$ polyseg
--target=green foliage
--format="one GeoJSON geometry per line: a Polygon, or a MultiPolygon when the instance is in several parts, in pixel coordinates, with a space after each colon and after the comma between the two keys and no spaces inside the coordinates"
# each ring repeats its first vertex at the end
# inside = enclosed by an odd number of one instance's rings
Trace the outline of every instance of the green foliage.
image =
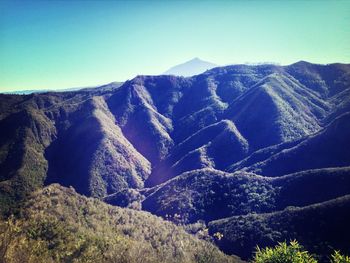
{"type": "Polygon", "coordinates": [[[332,254],[331,259],[331,263],[350,263],[350,257],[346,255],[342,255],[339,251],[334,251],[334,254],[332,254]]]}
{"type": "MultiPolygon", "coordinates": [[[[289,243],[285,242],[280,243],[274,247],[267,247],[263,249],[257,247],[253,261],[255,263],[317,263],[318,261],[310,255],[307,251],[303,250],[303,248],[298,242],[294,240],[289,243]]],[[[350,263],[350,256],[342,255],[339,251],[335,250],[331,256],[330,263],[350,263]]]]}
{"type": "Polygon", "coordinates": [[[315,263],[317,262],[308,252],[303,250],[302,246],[296,241],[290,241],[289,245],[285,242],[280,243],[273,248],[268,247],[263,249],[257,247],[257,251],[255,252],[254,261],[256,263],[315,263]]]}
{"type": "Polygon", "coordinates": [[[73,190],[56,185],[52,185],[32,194],[30,199],[24,204],[18,218],[12,217],[5,221],[0,221],[0,252],[4,263],[27,262],[31,263],[52,262],[80,262],[133,263],[182,262],[186,263],[195,262],[223,262],[227,263],[237,261],[234,257],[227,256],[222,253],[211,243],[200,240],[185,232],[183,228],[144,212],[110,206],[96,199],[80,196],[73,190]]]}

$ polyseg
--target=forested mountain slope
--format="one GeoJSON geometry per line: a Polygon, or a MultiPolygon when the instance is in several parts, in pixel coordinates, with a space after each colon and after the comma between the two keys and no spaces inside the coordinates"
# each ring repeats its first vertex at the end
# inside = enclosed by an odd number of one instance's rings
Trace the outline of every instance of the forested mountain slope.
{"type": "MultiPolygon", "coordinates": [[[[275,213],[291,206],[311,206],[316,203],[324,202],[350,194],[349,173],[350,159],[350,64],[317,65],[302,61],[288,66],[266,65],[236,65],[214,68],[194,77],[158,76],[138,76],[121,84],[112,83],[97,88],[66,92],[53,92],[25,95],[0,95],[0,209],[2,215],[9,215],[34,191],[52,183],[74,187],[78,193],[98,198],[114,205],[146,210],[161,216],[180,216],[183,223],[194,223],[198,220],[208,223],[228,217],[247,216],[252,213],[275,213]]],[[[316,242],[328,242],[336,249],[345,249],[346,245],[316,231],[310,239],[316,242]]],[[[240,255],[248,256],[255,244],[245,244],[240,255]]],[[[287,228],[279,237],[290,238],[287,228]]],[[[250,231],[252,241],[256,232],[250,231]]],[[[339,208],[339,214],[347,212],[339,208]]],[[[267,226],[273,221],[264,221],[267,226]]]]}
{"type": "Polygon", "coordinates": [[[1,262],[8,262],[141,262],[213,262],[241,262],[238,258],[224,255],[218,248],[208,242],[199,239],[185,232],[182,228],[146,212],[110,206],[96,199],[81,196],[72,189],[53,184],[30,195],[30,199],[22,207],[19,215],[16,219],[11,218],[6,221],[0,221],[0,234],[1,262]]]}

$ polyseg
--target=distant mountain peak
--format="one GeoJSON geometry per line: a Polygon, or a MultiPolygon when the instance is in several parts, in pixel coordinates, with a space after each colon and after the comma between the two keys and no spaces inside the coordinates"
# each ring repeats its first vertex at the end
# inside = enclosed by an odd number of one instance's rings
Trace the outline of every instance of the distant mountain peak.
{"type": "Polygon", "coordinates": [[[189,60],[189,62],[195,61],[199,61],[206,62],[197,57],[192,58],[194,59],[189,60]]]}
{"type": "Polygon", "coordinates": [[[194,58],[188,61],[170,68],[162,74],[169,75],[185,76],[186,77],[200,74],[208,70],[218,66],[218,65],[215,64],[207,61],[202,60],[198,57],[194,57],[194,58]]]}

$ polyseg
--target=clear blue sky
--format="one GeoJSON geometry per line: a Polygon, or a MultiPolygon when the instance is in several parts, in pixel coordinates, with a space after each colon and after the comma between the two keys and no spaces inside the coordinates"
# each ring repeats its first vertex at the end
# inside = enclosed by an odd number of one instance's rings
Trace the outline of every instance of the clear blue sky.
{"type": "Polygon", "coordinates": [[[277,62],[283,64],[288,64],[301,60],[319,63],[341,62],[350,63],[350,1],[209,1],[42,1],[14,1],[0,0],[0,91],[35,89],[50,89],[88,86],[129,79],[138,74],[160,74],[172,66],[196,57],[222,65],[249,62],[277,62]]]}

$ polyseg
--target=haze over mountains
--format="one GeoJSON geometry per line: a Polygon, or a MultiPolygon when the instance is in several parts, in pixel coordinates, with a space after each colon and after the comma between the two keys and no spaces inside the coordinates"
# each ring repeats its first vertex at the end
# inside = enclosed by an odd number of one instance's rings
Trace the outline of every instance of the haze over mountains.
{"type": "Polygon", "coordinates": [[[54,92],[28,95],[0,95],[0,201],[2,214],[10,213],[14,205],[33,191],[53,183],[74,187],[79,194],[98,198],[113,205],[144,210],[185,225],[200,221],[208,226],[210,236],[219,231],[225,236],[215,242],[224,252],[238,255],[245,259],[250,258],[255,246],[273,245],[278,241],[297,239],[309,250],[324,260],[333,248],[349,252],[350,236],[350,198],[350,64],[317,65],[301,61],[288,66],[269,65],[235,65],[215,68],[189,78],[170,75],[181,75],[180,68],[161,76],[139,76],[120,85],[112,84],[93,89],[58,93],[54,92]],[[339,238],[339,230],[345,234],[339,238]]]}
{"type": "MultiPolygon", "coordinates": [[[[165,75],[171,75],[188,77],[200,74],[208,70],[218,66],[216,64],[202,60],[197,57],[178,65],[172,67],[163,73],[165,75]]],[[[92,89],[96,87],[81,87],[79,88],[71,88],[52,90],[46,89],[48,90],[26,90],[14,91],[4,92],[4,94],[9,94],[28,95],[34,93],[56,92],[79,91],[77,90],[88,89],[92,89]]],[[[122,84],[122,82],[113,82],[117,84],[122,84]]]]}

